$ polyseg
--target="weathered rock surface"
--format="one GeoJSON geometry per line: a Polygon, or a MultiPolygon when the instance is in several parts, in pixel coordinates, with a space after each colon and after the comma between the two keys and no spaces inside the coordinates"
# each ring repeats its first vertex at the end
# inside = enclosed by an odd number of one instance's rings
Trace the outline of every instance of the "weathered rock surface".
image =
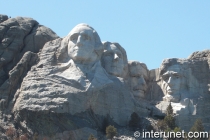
{"type": "Polygon", "coordinates": [[[197,59],[206,58],[210,58],[210,50],[205,50],[203,51],[197,51],[191,54],[188,58],[189,59],[197,59]]]}
{"type": "MultiPolygon", "coordinates": [[[[126,132],[127,137],[134,132],[126,130],[131,114],[135,111],[142,119],[142,129],[146,129],[147,125],[151,124],[157,129],[155,125],[158,122],[152,118],[163,118],[167,107],[170,102],[173,108],[178,126],[185,130],[189,130],[192,125],[197,118],[201,118],[206,129],[210,131],[210,96],[209,92],[210,76],[210,50],[195,52],[186,59],[173,58],[164,60],[159,68],[148,71],[146,64],[135,61],[128,61],[126,52],[119,43],[106,42],[102,43],[98,34],[92,27],[86,24],[80,24],[73,28],[67,36],[63,38],[59,38],[51,29],[41,25],[36,21],[30,18],[9,18],[4,15],[0,15],[0,123],[0,135],[7,137],[3,134],[10,126],[14,127],[19,135],[28,134],[30,138],[44,139],[87,139],[91,133],[100,140],[106,139],[102,132],[105,121],[119,128],[121,135],[126,132]]],[[[123,139],[120,135],[118,139],[123,139]]]]}
{"type": "Polygon", "coordinates": [[[0,23],[8,19],[8,16],[6,15],[1,15],[0,13],[0,23]]]}
{"type": "MultiPolygon", "coordinates": [[[[45,43],[51,40],[58,38],[58,36],[50,29],[46,27],[41,25],[36,21],[34,19],[30,18],[16,17],[18,18],[12,18],[8,19],[3,22],[0,23],[0,42],[1,40],[0,49],[0,85],[2,85],[9,76],[9,71],[17,64],[24,54],[25,52],[30,51],[36,53],[42,48],[45,43]]],[[[2,15],[2,17],[6,17],[4,16],[2,15]]]]}
{"type": "MultiPolygon", "coordinates": [[[[210,77],[208,59],[202,57],[205,55],[201,55],[201,58],[195,56],[197,55],[192,55],[194,59],[179,59],[173,58],[164,60],[160,68],[159,74],[161,78],[159,83],[158,83],[162,90],[164,94],[162,101],[158,104],[156,106],[160,112],[164,113],[169,103],[172,102],[172,106],[177,119],[177,123],[182,129],[189,130],[194,122],[197,118],[201,118],[207,130],[210,130],[209,123],[210,123],[208,119],[210,114],[209,113],[209,105],[210,98],[209,89],[208,85],[210,81],[210,77]]],[[[158,114],[156,111],[156,115],[158,114]]]]}
{"type": "MultiPolygon", "coordinates": [[[[20,88],[16,93],[14,98],[10,105],[13,106],[13,111],[15,115],[15,119],[18,125],[27,130],[32,134],[35,132],[46,134],[62,133],[65,131],[71,131],[77,128],[82,128],[87,127],[96,129],[101,129],[103,121],[107,115],[111,118],[110,120],[115,124],[119,126],[126,126],[130,119],[130,115],[135,112],[142,116],[147,116],[149,112],[145,105],[136,101],[129,89],[129,86],[122,79],[112,75],[109,75],[103,68],[100,62],[100,52],[97,52],[98,56],[87,60],[90,56],[84,56],[79,57],[82,50],[77,53],[70,51],[74,46],[69,46],[74,40],[69,43],[72,36],[78,35],[77,31],[90,32],[96,33],[90,26],[81,24],[77,26],[70,32],[68,36],[62,39],[60,38],[46,43],[42,50],[38,55],[38,59],[34,58],[33,60],[39,60],[37,64],[31,67],[31,69],[24,78],[20,88]],[[39,124],[35,122],[43,122],[39,124]],[[85,65],[82,63],[86,62],[85,65]]],[[[81,40],[81,45],[79,49],[84,49],[88,43],[82,42],[81,40]]],[[[95,51],[89,53],[94,56],[95,51]]],[[[93,48],[98,50],[98,45],[93,48]]],[[[95,42],[100,41],[98,37],[95,42]]],[[[20,61],[24,64],[24,60],[20,61]]]]}

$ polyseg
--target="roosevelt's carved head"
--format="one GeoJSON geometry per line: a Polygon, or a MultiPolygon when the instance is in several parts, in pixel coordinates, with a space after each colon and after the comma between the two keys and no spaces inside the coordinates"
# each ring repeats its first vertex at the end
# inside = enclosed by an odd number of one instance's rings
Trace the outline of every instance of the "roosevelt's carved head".
{"type": "Polygon", "coordinates": [[[105,42],[103,43],[104,47],[104,52],[102,56],[102,65],[109,74],[114,75],[118,77],[125,77],[128,71],[128,67],[127,56],[125,50],[117,43],[105,42]]]}
{"type": "Polygon", "coordinates": [[[131,89],[135,97],[140,98],[144,98],[145,96],[145,92],[147,89],[147,85],[146,81],[148,80],[148,71],[147,66],[143,63],[141,63],[137,61],[129,61],[128,64],[129,68],[130,84],[131,89]]]}
{"type": "MultiPolygon", "coordinates": [[[[87,64],[92,63],[100,59],[103,51],[103,46],[99,36],[95,30],[90,26],[82,23],[83,24],[79,24],[73,28],[70,32],[67,37],[64,38],[61,45],[60,54],[65,53],[67,52],[68,56],[72,59],[77,63],[87,64]]],[[[64,57],[65,56],[59,55],[60,58],[64,57]]]]}

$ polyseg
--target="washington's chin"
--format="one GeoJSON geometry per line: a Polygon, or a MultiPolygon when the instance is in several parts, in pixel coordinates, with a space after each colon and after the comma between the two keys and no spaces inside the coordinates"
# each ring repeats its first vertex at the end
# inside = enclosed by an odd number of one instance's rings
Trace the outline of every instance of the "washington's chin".
{"type": "Polygon", "coordinates": [[[83,55],[86,53],[74,53],[70,55],[71,59],[72,59],[76,62],[88,62],[86,63],[91,62],[89,63],[94,62],[96,61],[98,57],[96,55],[94,56],[93,54],[87,55],[89,56],[83,55]]]}
{"type": "Polygon", "coordinates": [[[69,54],[71,55],[69,56],[76,57],[84,57],[84,58],[89,57],[93,54],[88,52],[89,51],[86,51],[82,50],[84,51],[79,50],[75,50],[69,54]]]}

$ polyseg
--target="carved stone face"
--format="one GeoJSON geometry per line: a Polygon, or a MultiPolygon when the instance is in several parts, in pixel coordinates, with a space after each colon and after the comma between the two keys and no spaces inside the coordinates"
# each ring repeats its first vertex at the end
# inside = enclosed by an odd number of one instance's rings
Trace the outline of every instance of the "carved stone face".
{"type": "Polygon", "coordinates": [[[164,87],[164,91],[165,89],[166,94],[170,95],[174,94],[178,94],[180,91],[182,79],[181,78],[182,74],[181,76],[181,69],[179,65],[174,65],[170,66],[167,70],[162,76],[164,87]]]}
{"type": "Polygon", "coordinates": [[[104,63],[104,67],[107,72],[112,75],[114,75],[120,77],[123,75],[124,69],[125,65],[124,67],[123,55],[121,51],[113,44],[109,44],[111,45],[107,45],[104,52],[102,59],[104,63]]]}
{"type": "Polygon", "coordinates": [[[141,66],[145,64],[143,64],[141,65],[139,62],[135,61],[131,62],[129,62],[129,67],[130,81],[130,85],[132,90],[134,94],[134,96],[142,98],[145,97],[145,92],[147,88],[147,84],[145,80],[145,78],[149,78],[147,76],[147,69],[145,67],[141,66]]]}
{"type": "Polygon", "coordinates": [[[91,28],[84,26],[80,25],[82,26],[77,26],[71,30],[70,35],[68,46],[68,54],[75,62],[84,63],[89,63],[94,62],[97,58],[98,57],[94,50],[95,50],[95,41],[93,33],[93,31],[91,28]]]}

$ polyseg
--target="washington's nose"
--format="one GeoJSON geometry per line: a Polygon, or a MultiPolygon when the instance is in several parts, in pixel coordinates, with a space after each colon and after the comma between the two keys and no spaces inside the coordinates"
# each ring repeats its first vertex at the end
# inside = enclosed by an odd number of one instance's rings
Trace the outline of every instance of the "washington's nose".
{"type": "Polygon", "coordinates": [[[82,43],[81,38],[82,40],[81,36],[78,36],[77,43],[76,43],[78,47],[82,46],[82,43]]]}
{"type": "Polygon", "coordinates": [[[118,60],[119,58],[117,54],[114,54],[114,60],[118,60]]]}

